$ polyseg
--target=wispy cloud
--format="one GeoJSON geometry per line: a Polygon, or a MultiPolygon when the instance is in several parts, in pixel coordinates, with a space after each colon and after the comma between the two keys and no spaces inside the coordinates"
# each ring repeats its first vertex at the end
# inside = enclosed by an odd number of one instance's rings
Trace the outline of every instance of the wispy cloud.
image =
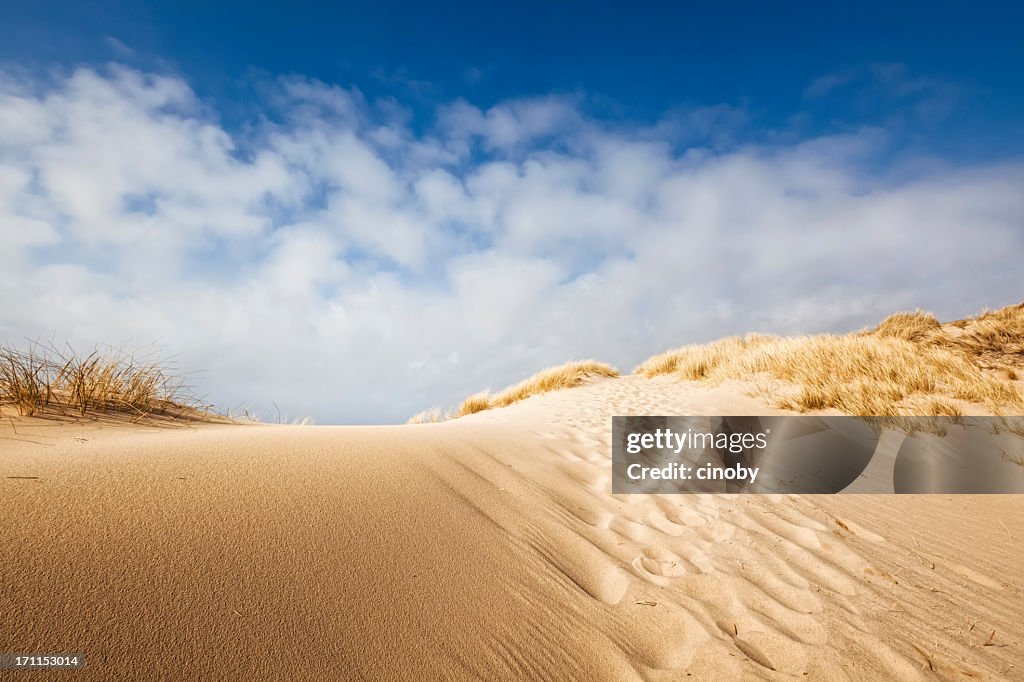
{"type": "Polygon", "coordinates": [[[935,77],[912,75],[903,64],[877,63],[858,68],[850,68],[823,75],[811,82],[804,92],[805,100],[815,100],[844,93],[858,107],[863,109],[869,106],[882,106],[889,111],[910,112],[918,119],[931,123],[941,120],[952,111],[964,95],[962,87],[952,82],[935,77]]]}
{"type": "Polygon", "coordinates": [[[857,76],[857,71],[852,69],[847,69],[826,74],[817,78],[805,89],[804,94],[805,98],[815,98],[824,96],[850,83],[857,76]]]}
{"type": "Polygon", "coordinates": [[[436,126],[417,134],[396,102],[367,102],[359,93],[298,77],[273,81],[264,88],[266,115],[230,131],[181,78],[116,67],[79,70],[44,82],[21,72],[0,77],[0,341],[55,333],[77,344],[163,342],[188,367],[208,369],[201,382],[216,401],[315,415],[321,421],[391,421],[572,357],[593,356],[628,367],[666,346],[752,330],[791,332],[858,327],[898,308],[922,306],[955,315],[1020,298],[1024,165],[1014,162],[967,168],[928,164],[894,177],[870,162],[887,144],[877,129],[779,144],[712,144],[707,138],[728,127],[732,109],[675,116],[661,127],[610,125],[588,115],[580,97],[543,97],[508,101],[484,110],[462,100],[438,108],[436,126]]]}

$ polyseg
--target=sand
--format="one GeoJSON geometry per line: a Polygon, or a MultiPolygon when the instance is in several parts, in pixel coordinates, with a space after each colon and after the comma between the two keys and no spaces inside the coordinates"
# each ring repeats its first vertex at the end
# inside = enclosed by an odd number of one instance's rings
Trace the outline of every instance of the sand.
{"type": "MultiPolygon", "coordinates": [[[[1016,496],[611,496],[609,420],[613,414],[778,414],[731,384],[715,388],[673,379],[630,377],[600,381],[442,424],[384,427],[225,425],[167,428],[4,419],[0,436],[0,652],[82,652],[88,669],[47,674],[81,680],[486,679],[676,680],[681,679],[1024,679],[1024,498],[1016,496]]],[[[2,678],[25,679],[26,673],[0,672],[2,678]]]]}

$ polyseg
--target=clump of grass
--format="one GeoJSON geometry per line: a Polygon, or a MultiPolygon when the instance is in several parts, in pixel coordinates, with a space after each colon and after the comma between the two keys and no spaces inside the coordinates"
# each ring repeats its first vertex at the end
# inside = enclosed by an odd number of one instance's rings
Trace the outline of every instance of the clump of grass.
{"type": "Polygon", "coordinates": [[[472,414],[489,409],[493,406],[493,399],[487,390],[479,393],[471,395],[464,400],[448,418],[455,418],[472,414]]]}
{"type": "Polygon", "coordinates": [[[415,424],[438,423],[446,420],[447,416],[443,409],[439,406],[434,406],[418,413],[412,416],[406,423],[409,424],[415,424]]]}
{"type": "Polygon", "coordinates": [[[986,311],[976,317],[952,322],[946,325],[939,323],[933,315],[919,311],[912,313],[898,313],[889,317],[869,333],[880,336],[893,336],[924,345],[951,349],[967,355],[985,367],[1002,369],[1012,380],[1017,373],[1013,366],[1024,363],[1024,303],[992,311],[986,311]]]}
{"type": "Polygon", "coordinates": [[[912,342],[920,342],[932,338],[937,334],[941,333],[941,323],[930,313],[918,310],[912,313],[908,312],[901,312],[891,315],[883,320],[872,332],[875,336],[897,338],[912,342]]]}
{"type": "Polygon", "coordinates": [[[766,377],[782,385],[772,400],[777,407],[801,411],[831,409],[862,416],[890,416],[914,414],[956,416],[962,413],[959,401],[983,405],[995,411],[1005,408],[1024,409],[1024,390],[1003,378],[1017,375],[1011,364],[1024,361],[1024,304],[986,314],[947,329],[932,315],[921,311],[892,315],[873,330],[844,336],[824,335],[784,338],[761,336],[733,337],[702,345],[687,346],[652,357],[636,368],[635,372],[650,377],[667,374],[714,383],[730,380],[756,382],[766,377]],[[1004,368],[1003,376],[987,371],[996,365],[1004,368]]]}
{"type": "Polygon", "coordinates": [[[1013,371],[1024,366],[1024,303],[992,311],[987,311],[975,318],[970,319],[959,334],[946,336],[940,342],[971,356],[988,365],[1013,371]]]}
{"type": "Polygon", "coordinates": [[[13,405],[21,416],[29,416],[47,413],[86,415],[90,413],[121,413],[134,418],[173,413],[177,416],[199,412],[197,402],[182,379],[173,372],[170,366],[151,356],[137,356],[117,350],[96,350],[82,356],[70,349],[30,342],[24,350],[6,346],[0,347],[0,405],[13,405]]]}
{"type": "Polygon", "coordinates": [[[651,357],[635,369],[634,373],[643,374],[649,378],[657,375],[673,373],[690,380],[706,379],[722,363],[757,346],[777,341],[778,337],[754,334],[742,337],[729,337],[707,344],[686,346],[651,357]]]}
{"type": "Polygon", "coordinates": [[[540,371],[527,379],[505,389],[492,397],[490,407],[503,407],[520,401],[534,395],[579,386],[587,380],[596,377],[615,377],[619,375],[618,371],[610,365],[592,360],[575,361],[540,371]]]}
{"type": "Polygon", "coordinates": [[[438,406],[412,416],[407,423],[432,423],[460,417],[490,409],[507,406],[535,395],[582,385],[587,380],[598,377],[615,377],[619,375],[618,371],[610,365],[593,360],[574,361],[558,366],[545,369],[522,381],[494,394],[488,391],[483,391],[469,396],[456,408],[446,415],[438,406]]]}
{"type": "Polygon", "coordinates": [[[117,353],[105,355],[96,350],[84,357],[70,355],[58,371],[55,384],[64,400],[84,415],[90,410],[107,411],[128,410],[143,414],[152,410],[155,404],[170,402],[176,391],[163,367],[136,363],[134,358],[117,353]]]}
{"type": "Polygon", "coordinates": [[[15,405],[20,414],[28,416],[34,415],[48,404],[53,395],[51,386],[52,372],[46,358],[40,355],[33,345],[26,352],[0,347],[0,405],[6,403],[15,405]]]}

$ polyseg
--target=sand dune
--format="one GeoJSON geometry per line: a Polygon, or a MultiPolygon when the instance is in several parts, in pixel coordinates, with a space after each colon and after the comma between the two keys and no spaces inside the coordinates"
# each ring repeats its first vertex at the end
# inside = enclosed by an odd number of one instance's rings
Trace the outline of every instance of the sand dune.
{"type": "Polygon", "coordinates": [[[1024,500],[1016,496],[611,496],[609,419],[615,414],[779,414],[728,382],[716,387],[655,376],[610,378],[440,424],[385,427],[218,425],[183,428],[96,426],[22,419],[0,425],[0,571],[0,651],[77,651],[87,654],[88,670],[55,674],[79,679],[652,679],[1024,679],[1024,500]]]}

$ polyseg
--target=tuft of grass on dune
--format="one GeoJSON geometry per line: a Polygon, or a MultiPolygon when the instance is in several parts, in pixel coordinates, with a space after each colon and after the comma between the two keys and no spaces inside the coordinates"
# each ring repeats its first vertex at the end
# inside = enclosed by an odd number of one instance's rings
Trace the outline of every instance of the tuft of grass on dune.
{"type": "Polygon", "coordinates": [[[634,372],[650,377],[665,374],[676,374],[686,379],[694,380],[705,379],[717,368],[730,359],[742,354],[757,346],[777,341],[778,337],[753,334],[742,337],[729,337],[707,344],[685,346],[653,356],[636,368],[634,372]]]}
{"type": "Polygon", "coordinates": [[[467,397],[448,418],[455,418],[472,414],[486,410],[496,406],[493,398],[487,390],[467,397]]]}
{"type": "Polygon", "coordinates": [[[987,367],[1003,369],[1008,374],[1015,374],[1024,368],[1024,303],[992,311],[987,311],[961,325],[954,322],[954,328],[958,330],[958,334],[947,334],[943,341],[953,348],[977,358],[980,363],[987,367]]]}
{"type": "Polygon", "coordinates": [[[982,405],[993,410],[1024,409],[1024,390],[1014,382],[1024,364],[1024,303],[943,326],[932,314],[919,311],[892,315],[872,330],[845,335],[821,335],[786,338],[758,335],[723,339],[709,344],[686,346],[651,357],[633,371],[648,377],[667,374],[714,383],[730,380],[757,382],[768,379],[774,386],[765,392],[778,408],[800,411],[830,409],[861,416],[935,415],[960,416],[960,401],[982,405]]]}
{"type": "Polygon", "coordinates": [[[941,323],[930,313],[918,310],[914,312],[898,312],[884,319],[872,332],[875,336],[897,338],[916,343],[929,340],[941,332],[941,323]]]}
{"type": "Polygon", "coordinates": [[[618,371],[610,365],[592,360],[575,361],[540,371],[527,379],[505,389],[492,397],[490,407],[503,407],[520,401],[535,395],[578,386],[588,379],[598,377],[615,377],[619,375],[618,371]]]}
{"type": "Polygon", "coordinates": [[[562,365],[545,369],[522,381],[494,394],[485,391],[469,396],[454,410],[446,415],[438,406],[412,416],[407,424],[432,423],[453,419],[486,410],[510,405],[535,395],[541,394],[582,385],[587,380],[598,377],[616,377],[620,374],[613,366],[593,360],[571,361],[562,365]]]}
{"type": "Polygon", "coordinates": [[[139,356],[113,349],[81,355],[71,349],[31,342],[23,349],[0,345],[0,406],[11,405],[23,416],[51,414],[68,416],[105,415],[120,415],[135,419],[156,415],[178,417],[197,416],[205,413],[182,379],[174,373],[172,367],[149,355],[139,356]]]}
{"type": "Polygon", "coordinates": [[[448,418],[443,409],[439,405],[434,407],[424,410],[412,416],[406,423],[411,424],[440,423],[444,421],[448,418]]]}

